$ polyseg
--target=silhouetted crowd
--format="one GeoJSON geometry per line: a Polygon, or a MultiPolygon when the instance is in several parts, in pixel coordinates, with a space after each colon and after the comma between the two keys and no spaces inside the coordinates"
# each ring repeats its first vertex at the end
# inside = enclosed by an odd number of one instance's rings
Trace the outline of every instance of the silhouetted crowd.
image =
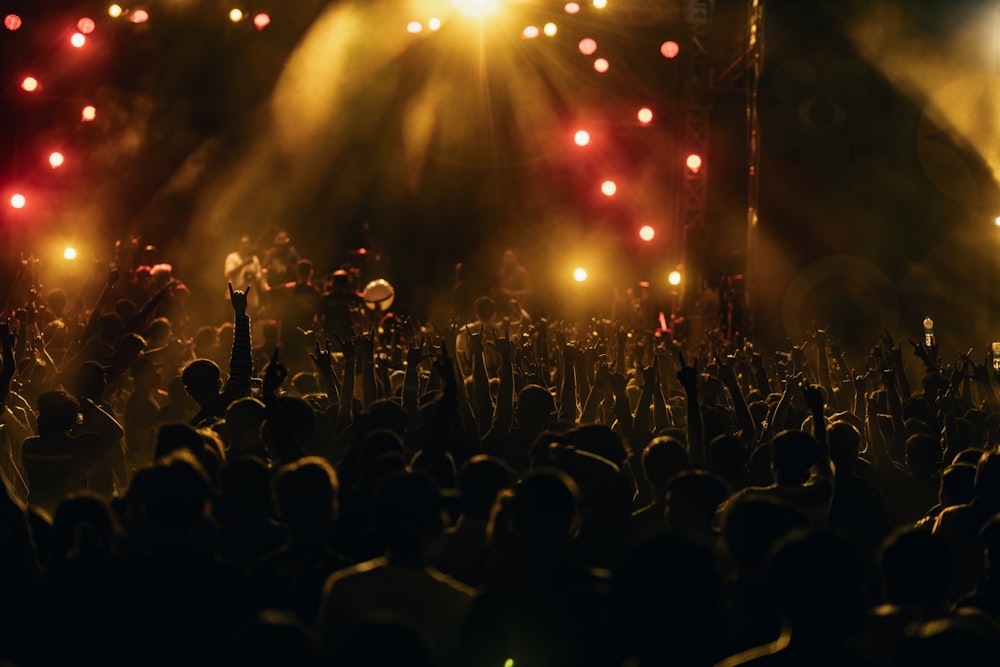
{"type": "Polygon", "coordinates": [[[218,292],[194,295],[165,262],[112,264],[98,287],[70,302],[63,288],[44,290],[22,272],[0,326],[0,475],[0,664],[16,667],[80,664],[396,667],[621,667],[775,665],[1000,665],[1000,375],[991,362],[940,353],[933,341],[899,344],[886,332],[853,360],[823,329],[784,350],[767,351],[708,332],[703,340],[685,340],[659,327],[601,319],[551,322],[523,307],[531,285],[521,268],[514,300],[505,292],[478,295],[472,311],[443,324],[366,305],[348,269],[315,279],[313,264],[291,248],[286,236],[262,262],[245,242],[227,259],[218,292]],[[206,322],[191,314],[216,307],[218,315],[206,322]]]}

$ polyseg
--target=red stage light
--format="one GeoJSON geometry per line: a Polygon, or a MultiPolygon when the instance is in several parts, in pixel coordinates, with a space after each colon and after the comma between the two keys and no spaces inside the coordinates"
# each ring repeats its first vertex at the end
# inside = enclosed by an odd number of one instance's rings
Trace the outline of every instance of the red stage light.
{"type": "Polygon", "coordinates": [[[688,169],[692,172],[696,174],[698,173],[703,165],[703,162],[701,156],[697,154],[690,154],[686,159],[685,163],[688,169]]]}
{"type": "Polygon", "coordinates": [[[253,21],[254,26],[259,30],[262,30],[270,24],[271,20],[270,16],[266,13],[259,13],[254,16],[253,21]]]}
{"type": "Polygon", "coordinates": [[[28,76],[23,79],[21,85],[22,89],[28,92],[33,92],[37,90],[39,86],[39,82],[34,77],[28,76]]]}
{"type": "Polygon", "coordinates": [[[80,48],[84,46],[86,42],[86,38],[83,33],[77,32],[72,35],[70,39],[71,45],[76,48],[80,48]]]}
{"type": "Polygon", "coordinates": [[[11,31],[15,31],[19,29],[22,25],[22,20],[18,15],[14,14],[7,14],[4,19],[4,25],[7,29],[11,31]]]}
{"type": "Polygon", "coordinates": [[[679,54],[679,45],[674,41],[666,41],[661,45],[660,52],[666,58],[671,59],[675,57],[679,54]]]}
{"type": "Polygon", "coordinates": [[[601,190],[604,195],[609,197],[614,196],[617,191],[617,186],[615,182],[611,180],[605,180],[601,185],[601,190]]]}
{"type": "Polygon", "coordinates": [[[581,53],[585,55],[591,55],[596,52],[598,45],[595,39],[589,38],[584,38],[578,43],[578,48],[581,53]]]}
{"type": "Polygon", "coordinates": [[[26,203],[26,198],[23,194],[17,193],[10,197],[10,204],[13,208],[17,209],[21,209],[25,207],[26,203]]]}
{"type": "Polygon", "coordinates": [[[88,122],[93,121],[96,117],[97,112],[95,106],[89,105],[83,108],[81,112],[81,122],[88,122]]]}
{"type": "Polygon", "coordinates": [[[637,117],[640,123],[646,124],[650,123],[653,118],[653,113],[651,109],[645,107],[638,110],[637,117]]]}
{"type": "Polygon", "coordinates": [[[96,27],[96,23],[90,18],[85,17],[80,19],[77,23],[77,28],[79,32],[85,34],[89,34],[93,32],[96,27]]]}
{"type": "Polygon", "coordinates": [[[590,134],[585,130],[578,130],[574,135],[574,140],[575,144],[582,147],[588,145],[590,141],[590,134]]]}
{"type": "Polygon", "coordinates": [[[639,235],[642,240],[648,242],[652,240],[655,236],[655,230],[651,225],[646,225],[641,227],[639,231],[639,235]]]}
{"type": "Polygon", "coordinates": [[[63,165],[65,159],[62,153],[56,151],[51,153],[50,154],[48,160],[50,166],[54,169],[59,167],[63,165]]]}
{"type": "Polygon", "coordinates": [[[131,14],[130,21],[137,24],[143,23],[149,20],[149,15],[147,11],[143,9],[138,9],[131,14]]]}

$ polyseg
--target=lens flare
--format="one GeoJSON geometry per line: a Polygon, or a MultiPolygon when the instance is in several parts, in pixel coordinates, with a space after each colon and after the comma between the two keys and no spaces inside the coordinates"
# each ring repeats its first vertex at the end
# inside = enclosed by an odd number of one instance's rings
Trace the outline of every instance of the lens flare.
{"type": "Polygon", "coordinates": [[[116,4],[111,4],[108,9],[108,15],[113,18],[118,18],[122,16],[124,11],[120,5],[116,4]]]}
{"type": "Polygon", "coordinates": [[[682,281],[682,276],[681,272],[677,270],[674,270],[669,273],[668,278],[668,283],[672,286],[679,286],[682,281]]]}
{"type": "Polygon", "coordinates": [[[10,204],[13,208],[17,209],[21,209],[25,207],[26,203],[26,198],[23,194],[17,193],[12,195],[10,199],[10,204]]]}
{"type": "Polygon", "coordinates": [[[611,180],[605,180],[601,185],[601,192],[606,196],[610,197],[615,195],[617,191],[617,186],[615,182],[611,180]]]}
{"type": "Polygon", "coordinates": [[[88,17],[85,17],[78,20],[77,24],[77,28],[79,32],[85,34],[89,34],[93,32],[96,28],[96,24],[94,20],[88,17]]]}
{"type": "Polygon", "coordinates": [[[244,18],[244,13],[239,9],[235,8],[229,11],[228,17],[230,21],[234,23],[238,23],[240,21],[244,18]]]}
{"type": "Polygon", "coordinates": [[[676,57],[679,53],[679,45],[674,41],[666,41],[661,44],[660,51],[665,58],[671,59],[676,57]]]}
{"type": "Polygon", "coordinates": [[[90,122],[96,119],[97,111],[95,107],[91,105],[87,105],[82,109],[81,114],[81,122],[90,122]]]}
{"type": "Polygon", "coordinates": [[[49,154],[48,161],[50,166],[54,169],[59,167],[63,165],[65,160],[64,156],[61,152],[55,151],[49,154]]]}
{"type": "Polygon", "coordinates": [[[604,73],[608,71],[610,66],[609,61],[604,58],[599,58],[594,61],[594,69],[599,73],[604,73]]]}
{"type": "Polygon", "coordinates": [[[4,25],[7,29],[11,31],[15,31],[19,29],[22,25],[22,20],[18,15],[14,14],[7,14],[4,19],[4,25]]]}
{"type": "Polygon", "coordinates": [[[585,146],[589,144],[591,138],[589,133],[585,130],[578,130],[574,135],[574,141],[576,145],[581,146],[585,146]]]}
{"type": "Polygon", "coordinates": [[[641,227],[639,231],[639,235],[642,240],[647,242],[652,241],[655,236],[655,230],[651,225],[646,225],[641,227]]]}
{"type": "Polygon", "coordinates": [[[76,48],[80,48],[84,46],[86,42],[86,38],[83,33],[77,32],[72,35],[70,39],[71,45],[76,48]]]}
{"type": "Polygon", "coordinates": [[[701,169],[703,165],[702,159],[700,155],[696,154],[690,154],[686,159],[685,163],[688,169],[693,173],[697,174],[701,169]]]}
{"type": "Polygon", "coordinates": [[[23,79],[21,85],[22,89],[28,92],[33,92],[37,90],[39,86],[38,80],[33,77],[29,76],[23,79]]]}
{"type": "Polygon", "coordinates": [[[591,55],[596,52],[598,45],[596,41],[592,38],[584,38],[578,43],[578,48],[581,53],[585,55],[591,55]]]}
{"type": "Polygon", "coordinates": [[[645,107],[638,110],[637,117],[640,123],[647,124],[651,122],[653,118],[653,113],[651,109],[645,107]]]}
{"type": "Polygon", "coordinates": [[[576,282],[583,282],[587,280],[588,276],[588,272],[582,267],[577,267],[573,272],[573,277],[576,282]]]}
{"type": "Polygon", "coordinates": [[[77,258],[78,254],[75,248],[71,247],[65,247],[63,254],[64,259],[72,261],[77,258]]]}

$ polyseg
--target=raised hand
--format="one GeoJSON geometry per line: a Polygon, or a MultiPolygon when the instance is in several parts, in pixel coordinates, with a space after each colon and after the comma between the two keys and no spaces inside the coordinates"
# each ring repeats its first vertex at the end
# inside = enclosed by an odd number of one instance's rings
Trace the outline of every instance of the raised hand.
{"type": "Polygon", "coordinates": [[[314,344],[313,350],[309,355],[313,363],[317,370],[325,374],[332,373],[333,365],[331,350],[331,343],[329,339],[325,340],[325,345],[321,347],[318,337],[314,344]]]}
{"type": "Polygon", "coordinates": [[[812,384],[806,381],[801,381],[800,386],[805,403],[813,414],[822,414],[824,407],[824,402],[823,393],[819,385],[812,384]]]}
{"type": "Polygon", "coordinates": [[[264,396],[272,396],[282,384],[288,374],[288,370],[280,360],[280,347],[276,347],[272,356],[265,368],[263,380],[263,392],[264,396]]]}
{"type": "Polygon", "coordinates": [[[509,337],[505,336],[495,336],[493,339],[487,342],[495,351],[500,356],[501,360],[505,363],[509,362],[512,358],[513,351],[513,347],[509,337]]]}
{"type": "MultiPolygon", "coordinates": [[[[357,339],[354,335],[346,339],[341,338],[339,335],[335,334],[334,337],[340,347],[345,359],[345,360],[352,361],[356,358],[356,343],[357,339]]],[[[349,369],[351,366],[349,363],[348,365],[349,369]]]]}
{"type": "Polygon", "coordinates": [[[659,359],[658,355],[654,355],[651,365],[642,369],[643,385],[644,389],[654,390],[658,387],[660,382],[659,371],[659,359]]]}
{"type": "Polygon", "coordinates": [[[484,349],[483,342],[483,336],[482,331],[473,331],[466,325],[464,329],[467,335],[469,343],[470,354],[474,357],[483,354],[484,349]]]}
{"type": "Polygon", "coordinates": [[[697,390],[698,374],[695,361],[691,366],[687,364],[683,351],[678,350],[679,368],[676,375],[679,382],[684,387],[686,391],[693,391],[697,390]]]}
{"type": "Polygon", "coordinates": [[[232,306],[237,316],[242,316],[246,314],[248,299],[248,295],[251,289],[250,285],[247,286],[245,290],[234,290],[232,283],[228,282],[228,289],[232,306]]]}

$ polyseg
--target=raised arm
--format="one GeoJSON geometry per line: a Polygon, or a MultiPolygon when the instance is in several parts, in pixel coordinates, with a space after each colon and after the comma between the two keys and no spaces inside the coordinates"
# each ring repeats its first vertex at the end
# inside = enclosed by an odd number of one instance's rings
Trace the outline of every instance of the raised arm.
{"type": "Polygon", "coordinates": [[[677,379],[684,389],[686,400],[687,426],[686,424],[689,456],[692,466],[697,469],[705,469],[707,459],[704,440],[704,428],[698,393],[698,373],[696,365],[687,365],[683,351],[678,350],[679,368],[677,375],[677,379]]]}
{"type": "Polygon", "coordinates": [[[232,283],[228,283],[231,304],[234,312],[234,337],[230,360],[229,376],[226,383],[225,392],[231,401],[251,395],[251,381],[253,369],[251,334],[250,325],[250,319],[247,313],[247,297],[251,288],[247,286],[246,290],[234,290],[232,283]]]}

